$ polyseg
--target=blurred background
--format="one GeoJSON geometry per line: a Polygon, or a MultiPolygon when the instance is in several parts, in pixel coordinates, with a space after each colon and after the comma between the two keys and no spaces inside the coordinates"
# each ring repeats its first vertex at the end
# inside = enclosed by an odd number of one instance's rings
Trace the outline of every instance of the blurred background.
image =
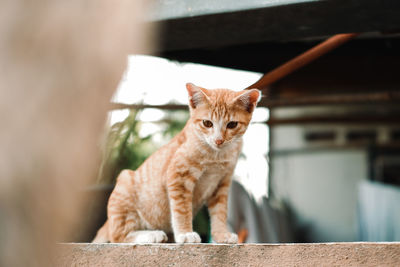
{"type": "MultiPolygon", "coordinates": [[[[23,0],[0,3],[1,106],[4,129],[0,132],[0,239],[9,246],[0,246],[0,265],[11,266],[26,265],[33,256],[45,258],[51,253],[48,249],[56,240],[89,242],[106,217],[106,203],[120,169],[136,168],[153,152],[180,131],[188,117],[185,83],[190,82],[208,88],[226,88],[241,90],[255,83],[263,95],[244,139],[244,148],[236,169],[229,202],[229,225],[239,236],[241,242],[322,242],[349,241],[400,241],[400,66],[400,2],[394,0],[380,1],[261,0],[231,1],[160,0],[111,3],[105,1],[87,2],[42,1],[34,4],[23,0]],[[332,47],[296,69],[266,84],[256,84],[259,79],[330,37],[341,33],[358,33],[336,47],[332,47]],[[15,249],[27,257],[10,257],[15,249]]],[[[210,242],[207,211],[203,210],[195,220],[195,228],[201,233],[203,242],[210,242]]]]}
{"type": "MultiPolygon", "coordinates": [[[[264,95],[255,112],[253,120],[244,138],[244,148],[236,169],[229,205],[229,223],[233,231],[240,233],[242,242],[325,242],[348,241],[400,241],[400,211],[397,207],[400,202],[400,108],[399,104],[400,68],[400,50],[399,19],[393,16],[392,10],[399,10],[399,5],[388,0],[388,6],[379,6],[369,2],[362,5],[348,2],[340,4],[330,1],[246,1],[232,4],[224,1],[216,5],[191,1],[158,1],[153,13],[149,14],[149,20],[161,21],[160,46],[152,56],[134,55],[129,56],[127,69],[112,100],[113,106],[109,114],[109,136],[105,150],[105,160],[98,182],[105,188],[107,183],[112,184],[118,172],[123,168],[136,168],[144,159],[181,129],[188,116],[184,83],[191,82],[209,88],[227,88],[241,90],[253,84],[265,74],[313,47],[331,35],[344,32],[361,32],[357,36],[294,72],[262,88],[264,95]]],[[[203,240],[209,240],[207,218],[201,220],[203,240]]]]}

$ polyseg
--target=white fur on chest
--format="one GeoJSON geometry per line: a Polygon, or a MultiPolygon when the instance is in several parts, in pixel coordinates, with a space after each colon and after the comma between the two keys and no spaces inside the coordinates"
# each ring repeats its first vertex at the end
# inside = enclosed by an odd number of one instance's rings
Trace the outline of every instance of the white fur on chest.
{"type": "Polygon", "coordinates": [[[194,189],[194,205],[195,203],[194,209],[197,210],[210,198],[217,188],[220,182],[230,171],[226,169],[226,165],[215,163],[209,165],[199,179],[194,189]]]}

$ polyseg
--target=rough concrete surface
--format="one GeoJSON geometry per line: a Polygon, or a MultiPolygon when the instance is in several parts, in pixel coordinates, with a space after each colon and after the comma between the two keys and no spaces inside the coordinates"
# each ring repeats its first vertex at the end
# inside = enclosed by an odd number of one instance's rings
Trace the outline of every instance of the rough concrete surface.
{"type": "Polygon", "coordinates": [[[183,266],[187,267],[204,266],[400,266],[400,243],[321,243],[299,244],[246,244],[234,245],[212,244],[187,244],[183,245],[173,244],[151,244],[147,245],[125,244],[91,244],[81,243],[59,244],[59,255],[55,260],[55,266],[183,266]]]}

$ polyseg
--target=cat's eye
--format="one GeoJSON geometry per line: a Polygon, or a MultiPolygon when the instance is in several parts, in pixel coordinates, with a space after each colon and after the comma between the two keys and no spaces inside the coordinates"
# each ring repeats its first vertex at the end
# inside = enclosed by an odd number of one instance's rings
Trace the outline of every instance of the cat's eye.
{"type": "Polygon", "coordinates": [[[211,121],[207,120],[203,120],[203,125],[208,128],[212,127],[213,125],[213,123],[211,121]]]}
{"type": "Polygon", "coordinates": [[[232,121],[227,124],[227,128],[232,129],[236,127],[238,123],[237,121],[232,121]]]}

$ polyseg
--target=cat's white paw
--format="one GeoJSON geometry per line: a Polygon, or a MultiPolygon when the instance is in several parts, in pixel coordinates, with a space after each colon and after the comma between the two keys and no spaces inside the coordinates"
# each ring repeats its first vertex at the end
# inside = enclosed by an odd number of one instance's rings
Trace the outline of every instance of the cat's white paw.
{"type": "Polygon", "coordinates": [[[201,239],[197,232],[188,232],[186,233],[177,234],[175,238],[175,242],[178,243],[200,243],[201,241],[201,239]]]}
{"type": "Polygon", "coordinates": [[[167,241],[168,239],[167,235],[163,231],[157,230],[155,231],[137,231],[130,234],[127,237],[128,241],[134,243],[162,243],[167,241]]]}
{"type": "Polygon", "coordinates": [[[228,232],[225,232],[221,233],[217,233],[213,234],[213,240],[218,243],[236,244],[238,241],[238,237],[236,234],[228,232]]]}

